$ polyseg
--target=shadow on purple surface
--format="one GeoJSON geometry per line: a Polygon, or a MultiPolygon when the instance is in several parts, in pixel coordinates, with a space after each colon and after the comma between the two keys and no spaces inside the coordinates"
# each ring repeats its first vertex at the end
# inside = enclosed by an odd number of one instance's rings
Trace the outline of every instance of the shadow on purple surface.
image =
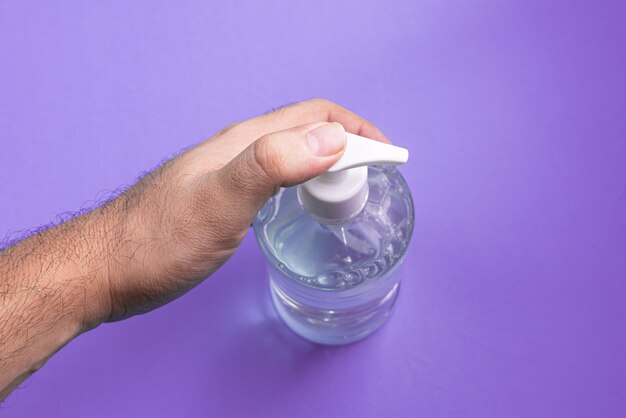
{"type": "MultiPolygon", "coordinates": [[[[228,263],[216,279],[222,281],[225,286],[210,293],[209,298],[215,300],[216,305],[225,300],[230,300],[230,306],[226,307],[229,325],[220,329],[220,345],[204,365],[204,371],[209,376],[217,376],[219,384],[211,383],[212,389],[219,391],[206,397],[210,403],[229,403],[228,408],[232,408],[235,394],[245,394],[249,404],[241,403],[236,407],[246,410],[261,401],[266,405],[279,406],[280,398],[310,383],[314,385],[325,384],[317,378],[335,365],[337,360],[346,354],[361,350],[365,345],[359,344],[337,347],[330,347],[313,344],[299,337],[290,331],[278,316],[272,304],[263,261],[261,255],[251,247],[257,244],[249,237],[238,255],[228,263]],[[270,398],[275,398],[276,402],[271,402],[270,398]],[[259,271],[263,277],[259,280],[259,271]]],[[[212,409],[218,405],[212,405],[207,409],[212,409]]],[[[221,404],[218,410],[227,406],[221,404]]]]}

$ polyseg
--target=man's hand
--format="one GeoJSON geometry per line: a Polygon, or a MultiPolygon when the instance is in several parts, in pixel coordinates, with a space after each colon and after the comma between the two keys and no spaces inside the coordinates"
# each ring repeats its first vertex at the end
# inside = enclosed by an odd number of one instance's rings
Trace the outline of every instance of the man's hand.
{"type": "Polygon", "coordinates": [[[169,161],[142,179],[127,191],[102,207],[28,239],[0,253],[0,400],[74,336],[103,322],[117,320],[151,310],[172,300],[189,290],[220,267],[236,250],[259,209],[282,186],[290,186],[304,182],[324,172],[339,159],[345,146],[345,130],[377,140],[388,141],[377,128],[360,117],[329,101],[314,98],[226,128],[212,138],[169,161]]]}
{"type": "Polygon", "coordinates": [[[268,114],[228,127],[207,141],[166,163],[154,173],[146,177],[114,202],[112,211],[123,215],[111,251],[108,305],[102,320],[115,320],[150,310],[175,298],[197,284],[221,266],[236,250],[256,214],[267,200],[282,186],[290,186],[309,180],[331,167],[342,154],[345,144],[345,130],[372,138],[387,141],[382,133],[372,125],[354,114],[328,101],[317,99],[282,108],[268,114]]]}

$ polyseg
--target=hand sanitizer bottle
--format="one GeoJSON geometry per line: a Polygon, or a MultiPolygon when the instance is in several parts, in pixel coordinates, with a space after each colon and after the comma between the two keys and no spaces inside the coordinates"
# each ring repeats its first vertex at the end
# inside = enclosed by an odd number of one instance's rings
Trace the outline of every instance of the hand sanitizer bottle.
{"type": "Polygon", "coordinates": [[[411,238],[414,224],[414,209],[411,195],[406,182],[394,165],[405,163],[408,159],[408,150],[347,133],[346,147],[342,158],[325,173],[299,186],[281,189],[260,211],[254,223],[256,237],[267,260],[272,299],[279,315],[295,333],[313,342],[332,345],[347,344],[364,338],[380,327],[390,314],[398,295],[400,278],[397,269],[401,265],[411,238]]]}

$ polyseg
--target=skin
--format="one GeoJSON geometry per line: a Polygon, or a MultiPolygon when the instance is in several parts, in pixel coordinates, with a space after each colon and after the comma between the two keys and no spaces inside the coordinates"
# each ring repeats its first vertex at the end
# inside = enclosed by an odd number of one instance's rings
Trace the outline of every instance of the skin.
{"type": "Polygon", "coordinates": [[[235,252],[259,209],[279,188],[299,184],[324,172],[339,159],[345,146],[345,130],[377,140],[388,142],[380,130],[359,116],[327,100],[314,99],[279,109],[275,111],[228,127],[209,139],[165,163],[115,199],[87,213],[39,233],[0,252],[0,401],[74,337],[105,322],[116,321],[152,310],[184,294],[218,269],[235,252]]]}

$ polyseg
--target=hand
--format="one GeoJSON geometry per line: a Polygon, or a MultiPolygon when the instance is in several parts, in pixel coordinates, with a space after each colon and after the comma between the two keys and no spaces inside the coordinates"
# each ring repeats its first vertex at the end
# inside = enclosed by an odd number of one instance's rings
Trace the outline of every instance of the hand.
{"type": "Polygon", "coordinates": [[[326,100],[316,99],[287,107],[229,127],[208,140],[162,165],[117,198],[90,212],[32,236],[0,252],[0,402],[27,377],[43,365],[48,358],[77,335],[104,322],[117,320],[153,309],[183,294],[219,268],[236,250],[258,210],[280,187],[298,184],[324,172],[339,159],[345,146],[345,130],[381,141],[387,141],[380,131],[362,118],[326,100]]]}
{"type": "Polygon", "coordinates": [[[290,186],[304,182],[324,172],[339,159],[345,146],[345,130],[381,141],[387,141],[384,135],[374,126],[360,117],[329,101],[314,98],[226,128],[212,138],[169,161],[102,209],[108,222],[106,260],[108,273],[100,283],[109,290],[98,292],[101,304],[94,304],[96,320],[112,321],[147,311],[166,303],[192,288],[220,267],[236,250],[256,214],[267,200],[282,186],[290,186]]]}

